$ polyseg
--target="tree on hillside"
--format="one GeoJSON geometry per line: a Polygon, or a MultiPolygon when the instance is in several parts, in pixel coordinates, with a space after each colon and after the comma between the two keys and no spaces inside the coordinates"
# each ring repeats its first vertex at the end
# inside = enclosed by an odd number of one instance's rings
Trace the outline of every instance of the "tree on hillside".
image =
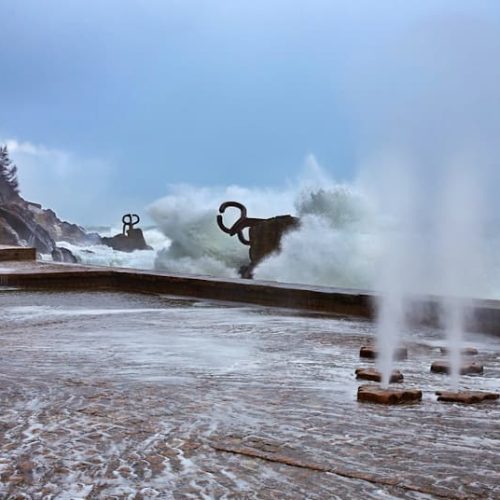
{"type": "Polygon", "coordinates": [[[15,195],[19,194],[19,186],[17,176],[17,166],[13,164],[9,157],[7,146],[0,146],[0,183],[3,183],[7,189],[7,191],[10,191],[11,195],[15,195]]]}

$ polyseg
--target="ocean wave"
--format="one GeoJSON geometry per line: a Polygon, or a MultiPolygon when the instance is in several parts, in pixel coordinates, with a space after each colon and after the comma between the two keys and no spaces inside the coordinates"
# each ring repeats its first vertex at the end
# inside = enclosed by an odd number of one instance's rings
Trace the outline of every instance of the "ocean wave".
{"type": "MultiPolygon", "coordinates": [[[[162,232],[155,228],[149,228],[144,231],[145,238],[148,243],[153,249],[151,250],[139,250],[128,253],[115,250],[108,246],[104,245],[95,245],[83,246],[77,245],[64,241],[59,241],[57,245],[66,248],[72,252],[77,258],[79,262],[86,265],[146,269],[150,270],[154,269],[154,265],[157,253],[170,245],[170,241],[162,232]]],[[[121,232],[121,228],[107,227],[104,226],[100,228],[101,232],[101,236],[111,236],[121,232]]]]}
{"type": "Polygon", "coordinates": [[[281,189],[244,188],[236,186],[221,188],[201,188],[185,185],[171,187],[168,195],[150,206],[149,213],[159,228],[171,241],[170,247],[159,251],[155,263],[155,268],[164,271],[236,277],[241,266],[249,262],[248,249],[235,238],[223,233],[215,223],[220,203],[229,200],[241,201],[247,208],[249,216],[266,218],[286,214],[294,215],[302,219],[300,228],[287,234],[282,241],[282,251],[267,258],[255,270],[255,278],[268,280],[353,287],[367,287],[373,282],[373,269],[379,253],[377,229],[374,223],[375,217],[368,201],[354,185],[340,184],[332,181],[311,156],[307,161],[305,169],[297,181],[281,189]]]}
{"type": "MultiPolygon", "coordinates": [[[[69,249],[85,264],[158,270],[173,273],[237,277],[240,267],[249,263],[249,248],[220,230],[215,221],[221,202],[236,200],[248,207],[248,217],[266,218],[286,214],[300,218],[301,225],[283,236],[280,252],[268,256],[254,270],[255,279],[360,289],[397,290],[401,293],[457,294],[480,297],[499,297],[500,267],[498,226],[482,214],[494,214],[494,210],[480,210],[479,196],[472,191],[473,180],[481,186],[486,183],[473,172],[463,182],[455,171],[448,177],[441,171],[441,185],[447,189],[432,196],[412,170],[405,171],[398,162],[394,169],[381,168],[372,170],[372,176],[363,175],[355,182],[349,184],[336,182],[327,175],[311,156],[304,171],[295,182],[288,182],[283,188],[201,187],[186,185],[169,186],[168,195],[148,207],[149,214],[156,226],[145,230],[145,239],[154,249],[129,253],[118,252],[106,246],[79,247],[63,241],[58,244],[69,249]]],[[[121,232],[121,227],[100,229],[101,235],[111,235],[121,232]]],[[[227,214],[226,224],[231,224],[231,212],[227,214]]]]}

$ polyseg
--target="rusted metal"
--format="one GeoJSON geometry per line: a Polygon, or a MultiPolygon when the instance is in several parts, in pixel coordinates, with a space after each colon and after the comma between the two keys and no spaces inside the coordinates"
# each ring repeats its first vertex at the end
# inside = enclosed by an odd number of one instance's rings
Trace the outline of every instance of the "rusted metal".
{"type": "Polygon", "coordinates": [[[135,225],[137,225],[140,221],[140,216],[136,214],[132,214],[128,213],[130,214],[125,214],[122,218],[123,227],[122,232],[123,236],[127,234],[129,230],[133,229],[135,225]]]}
{"type": "Polygon", "coordinates": [[[234,201],[228,201],[221,204],[219,208],[219,213],[216,218],[219,228],[225,233],[231,236],[237,235],[240,242],[249,247],[249,255],[250,261],[248,265],[242,265],[239,270],[240,276],[244,278],[253,278],[253,269],[256,265],[269,255],[280,250],[281,246],[281,238],[286,232],[299,226],[299,219],[295,218],[290,215],[283,215],[265,219],[248,217],[246,207],[241,203],[234,201]],[[224,224],[223,215],[228,208],[234,208],[240,211],[239,218],[229,227],[224,224]],[[248,229],[248,236],[246,238],[244,230],[248,229]]]}
{"type": "Polygon", "coordinates": [[[235,201],[228,201],[221,204],[219,208],[219,214],[217,217],[217,223],[219,227],[223,232],[232,236],[236,235],[241,243],[250,247],[250,239],[245,237],[243,230],[247,228],[251,228],[266,219],[254,218],[247,218],[247,208],[242,204],[235,201]],[[224,226],[223,215],[225,213],[226,209],[232,207],[240,210],[240,216],[231,227],[224,226]]]}

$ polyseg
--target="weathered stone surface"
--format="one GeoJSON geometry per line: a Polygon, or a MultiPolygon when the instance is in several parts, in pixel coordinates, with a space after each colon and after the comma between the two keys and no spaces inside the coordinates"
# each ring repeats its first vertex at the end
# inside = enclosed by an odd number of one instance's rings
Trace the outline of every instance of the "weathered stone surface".
{"type": "MultiPolygon", "coordinates": [[[[252,311],[242,324],[242,310],[215,304],[198,307],[149,296],[110,293],[52,294],[7,293],[2,298],[2,308],[52,305],[71,314],[26,314],[26,321],[17,325],[2,322],[1,373],[9,383],[2,385],[1,399],[5,409],[0,420],[4,472],[9,472],[0,488],[9,488],[8,477],[18,475],[20,461],[32,460],[38,465],[32,477],[11,489],[32,498],[64,497],[69,490],[74,498],[113,498],[123,493],[133,498],[171,497],[256,498],[330,498],[332,490],[341,498],[400,497],[489,498],[496,490],[494,457],[498,446],[496,434],[500,405],[491,403],[485,412],[458,405],[437,411],[427,392],[422,404],[388,406],[357,402],[352,377],[357,364],[353,343],[367,332],[361,324],[344,319],[328,329],[326,319],[314,320],[271,310],[252,311]],[[115,357],[117,311],[134,309],[120,323],[120,358],[115,357]],[[186,342],[179,342],[179,319],[191,345],[198,347],[186,355],[186,342]],[[102,314],[74,314],[74,306],[80,303],[91,311],[98,307],[102,314]],[[436,437],[460,450],[460,459],[445,446],[436,445],[436,437]],[[478,430],[474,446],[470,446],[471,417],[478,430]],[[73,484],[96,485],[92,490],[74,492],[73,484]],[[335,349],[326,349],[320,340],[335,340],[335,349]],[[217,366],[205,354],[216,354],[217,366]],[[52,488],[47,495],[40,493],[47,484],[52,488]],[[255,352],[259,352],[259,366],[255,370],[255,352]],[[155,468],[162,456],[165,469],[155,468]],[[190,440],[200,445],[193,452],[190,440]],[[280,479],[272,485],[268,477],[280,479]],[[335,364],[328,361],[335,354],[335,364]]],[[[491,356],[493,379],[476,379],[477,390],[486,390],[499,372],[500,360],[491,356]]],[[[411,363],[415,375],[430,367],[424,352],[411,363]]],[[[415,331],[414,343],[431,343],[433,331],[415,331]]],[[[74,267],[33,263],[33,267],[65,270],[74,267]]],[[[256,283],[231,280],[245,288],[256,288],[256,283]]],[[[494,340],[487,346],[490,355],[499,352],[494,340]]],[[[22,268],[9,264],[0,268],[22,268]]]]}
{"type": "Polygon", "coordinates": [[[20,240],[17,234],[10,226],[5,220],[4,218],[0,216],[0,243],[4,245],[11,246],[21,246],[20,240]]]}
{"type": "Polygon", "coordinates": [[[375,346],[362,346],[360,349],[360,357],[363,358],[372,359],[376,359],[377,355],[377,351],[375,346]]]}
{"type": "MultiPolygon", "coordinates": [[[[469,363],[464,363],[461,365],[460,372],[461,375],[474,374],[482,374],[484,370],[483,365],[474,361],[469,363]]],[[[431,368],[431,372],[436,373],[450,374],[451,368],[449,362],[444,360],[439,360],[432,363],[431,368]]]]}
{"type": "MultiPolygon", "coordinates": [[[[378,351],[376,345],[368,345],[366,346],[362,346],[360,350],[360,358],[375,359],[378,357],[378,351]]],[[[395,350],[394,356],[396,360],[404,360],[408,358],[408,352],[406,347],[400,347],[395,350]]]]}
{"type": "Polygon", "coordinates": [[[58,261],[77,262],[69,251],[61,252],[56,245],[56,241],[62,240],[77,244],[84,243],[88,244],[99,243],[100,237],[96,234],[88,234],[79,226],[60,220],[52,210],[43,209],[41,205],[24,200],[12,187],[5,178],[0,177],[0,244],[12,246],[35,247],[38,253],[53,255],[58,261]]]}
{"type": "Polygon", "coordinates": [[[190,275],[171,275],[142,270],[109,268],[78,265],[72,266],[63,266],[41,262],[8,268],[0,269],[0,278],[8,280],[11,286],[16,286],[52,290],[69,290],[105,288],[120,291],[137,291],[156,294],[157,293],[188,297],[246,303],[316,312],[323,312],[342,316],[371,317],[373,313],[373,303],[371,295],[339,289],[314,286],[296,285],[190,275]]]}
{"type": "MultiPolygon", "coordinates": [[[[462,356],[463,355],[470,356],[478,354],[478,350],[476,348],[472,347],[465,347],[467,348],[462,348],[460,351],[462,356]]],[[[440,350],[443,355],[447,355],[449,351],[447,347],[441,347],[440,350]]]]}
{"type": "Polygon", "coordinates": [[[33,246],[41,253],[50,254],[55,247],[55,243],[46,230],[35,222],[32,215],[29,211],[24,210],[22,206],[17,204],[11,204],[7,205],[0,205],[0,216],[5,227],[8,227],[17,235],[19,243],[23,246],[33,246]]]}
{"type": "Polygon", "coordinates": [[[422,397],[422,391],[415,389],[385,389],[375,385],[363,385],[358,388],[357,400],[361,402],[368,402],[380,404],[385,404],[389,405],[396,404],[412,403],[421,401],[422,397]]]}
{"type": "Polygon", "coordinates": [[[116,250],[126,252],[131,252],[137,250],[153,250],[146,242],[142,230],[138,228],[132,228],[127,231],[127,234],[119,234],[109,238],[107,237],[102,238],[102,243],[116,250]]]}
{"type": "MultiPolygon", "coordinates": [[[[355,370],[356,379],[368,380],[377,382],[381,382],[382,378],[382,374],[377,370],[373,368],[359,368],[355,370]]],[[[389,382],[392,383],[398,383],[404,380],[403,374],[398,370],[394,370],[391,374],[389,382]]]]}
{"type": "Polygon", "coordinates": [[[100,241],[100,236],[96,233],[88,233],[80,226],[59,219],[54,211],[50,209],[43,209],[41,205],[29,202],[25,202],[26,206],[33,215],[35,221],[40,225],[44,227],[54,241],[65,241],[74,244],[98,244],[100,241]]]}
{"type": "Polygon", "coordinates": [[[493,401],[498,400],[500,396],[498,393],[478,391],[460,391],[456,392],[442,391],[437,391],[436,394],[438,397],[438,401],[447,402],[452,402],[466,404],[475,404],[487,401],[493,401]]]}
{"type": "Polygon", "coordinates": [[[15,247],[0,245],[0,261],[36,261],[36,249],[31,247],[21,247],[15,246],[15,247]]]}

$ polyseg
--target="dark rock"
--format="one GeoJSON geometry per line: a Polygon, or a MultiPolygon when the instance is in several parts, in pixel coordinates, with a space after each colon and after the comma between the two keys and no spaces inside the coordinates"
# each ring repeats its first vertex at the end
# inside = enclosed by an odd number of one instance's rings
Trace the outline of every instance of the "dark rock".
{"type": "MultiPolygon", "coordinates": [[[[472,347],[465,347],[467,348],[462,348],[460,351],[461,355],[472,356],[472,355],[476,355],[478,354],[478,350],[476,348],[472,347]]],[[[442,347],[440,348],[442,355],[447,355],[449,351],[447,347],[442,347]]]]}
{"type": "Polygon", "coordinates": [[[0,244],[12,246],[21,246],[21,243],[17,234],[10,226],[4,218],[0,216],[0,244]]]}
{"type": "MultiPolygon", "coordinates": [[[[478,374],[482,374],[484,369],[482,364],[475,362],[465,363],[461,364],[460,373],[461,375],[478,374]]],[[[432,363],[431,368],[431,372],[436,373],[450,374],[451,370],[450,364],[447,361],[439,360],[432,363]]]]}
{"type": "Polygon", "coordinates": [[[33,215],[35,221],[40,225],[45,228],[53,240],[58,241],[65,241],[74,244],[80,245],[99,244],[101,239],[97,233],[87,233],[82,227],[59,219],[53,210],[48,209],[44,209],[38,204],[29,202],[25,202],[30,211],[33,215]]]}
{"type": "Polygon", "coordinates": [[[153,250],[146,242],[143,233],[141,229],[132,228],[127,231],[127,234],[119,234],[109,238],[104,236],[102,239],[102,243],[116,250],[126,252],[131,252],[137,250],[153,250]]]}
{"type": "Polygon", "coordinates": [[[34,247],[39,254],[50,254],[54,261],[61,262],[76,263],[77,259],[68,249],[57,247],[54,240],[46,229],[36,221],[32,212],[27,207],[31,205],[24,202],[0,205],[0,243],[6,245],[34,247]]]}
{"type": "Polygon", "coordinates": [[[63,247],[55,247],[51,253],[52,259],[56,262],[74,263],[78,263],[77,257],[75,257],[71,251],[63,247]]]}
{"type": "Polygon", "coordinates": [[[360,358],[375,359],[377,358],[378,352],[375,346],[362,346],[360,349],[360,358]]]}
{"type": "MultiPolygon", "coordinates": [[[[360,350],[360,357],[368,359],[376,359],[378,356],[378,351],[375,345],[369,345],[367,346],[362,346],[360,350]]],[[[408,358],[408,352],[406,347],[400,347],[395,350],[394,356],[396,360],[404,360],[408,358]]]]}
{"type": "Polygon", "coordinates": [[[16,204],[0,205],[0,216],[9,228],[16,233],[19,241],[24,246],[33,246],[41,253],[50,254],[55,247],[55,243],[46,230],[35,221],[32,214],[20,205],[16,204]]]}
{"type": "MultiPolygon", "coordinates": [[[[358,379],[371,380],[369,381],[381,382],[382,378],[382,374],[377,370],[373,368],[358,368],[355,372],[356,378],[358,379]]],[[[393,370],[390,377],[389,383],[398,383],[402,382],[404,378],[402,373],[398,370],[393,370]]]]}
{"type": "Polygon", "coordinates": [[[56,248],[56,241],[64,240],[76,244],[92,244],[100,242],[100,237],[96,234],[88,234],[79,226],[60,220],[52,210],[44,210],[40,204],[29,202],[21,197],[18,190],[17,179],[14,183],[7,175],[1,175],[0,180],[0,244],[15,246],[34,247],[39,254],[52,254],[57,260],[74,262],[74,258],[69,251],[63,251],[56,248]]]}
{"type": "Polygon", "coordinates": [[[368,402],[380,404],[388,404],[386,405],[409,403],[420,402],[422,398],[422,391],[415,389],[386,389],[373,385],[363,385],[358,388],[357,400],[361,402],[368,402]]]}
{"type": "Polygon", "coordinates": [[[463,391],[453,392],[441,391],[437,391],[436,394],[438,397],[438,401],[459,403],[466,404],[475,404],[487,401],[493,401],[499,399],[500,395],[497,393],[477,391],[463,391]]]}

